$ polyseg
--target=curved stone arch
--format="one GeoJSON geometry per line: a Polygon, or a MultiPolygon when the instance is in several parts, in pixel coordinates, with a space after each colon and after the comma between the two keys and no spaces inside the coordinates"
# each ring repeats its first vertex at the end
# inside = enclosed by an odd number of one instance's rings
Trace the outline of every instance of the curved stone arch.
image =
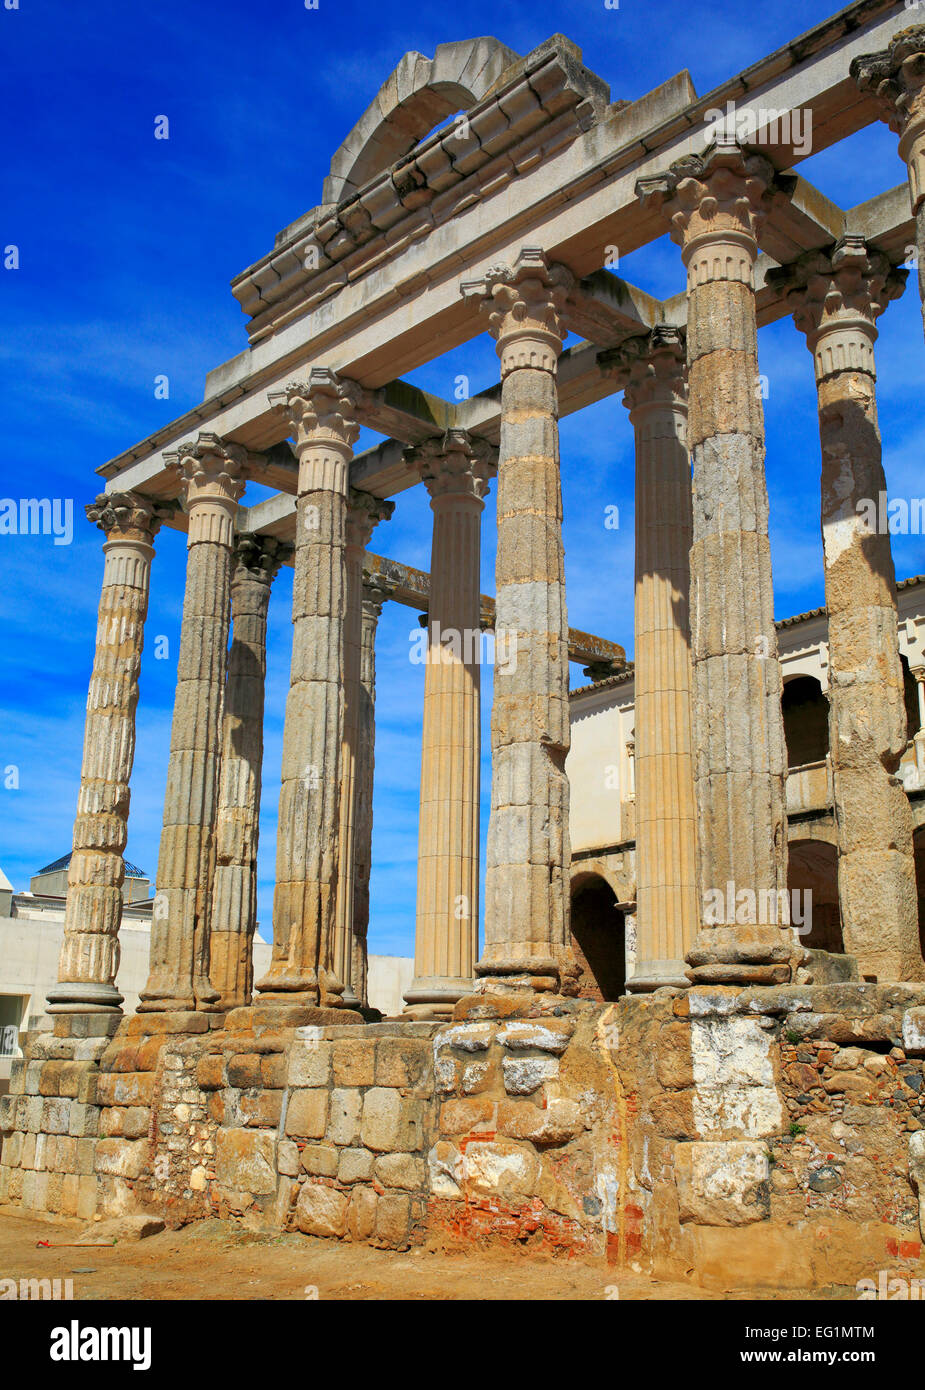
{"type": "Polygon", "coordinates": [[[403,157],[444,118],[457,111],[466,110],[483,99],[496,84],[504,71],[521,57],[491,36],[438,45],[433,60],[413,51],[405,54],[369,107],[334,154],[323,192],[323,202],[338,205],[353,196],[365,183],[403,157]]]}
{"type": "Polygon", "coordinates": [[[597,858],[592,860],[580,860],[571,864],[569,889],[570,895],[574,893],[575,889],[596,878],[603,880],[613,891],[616,903],[634,902],[635,896],[635,885],[630,875],[622,874],[609,867],[604,859],[597,858]]]}

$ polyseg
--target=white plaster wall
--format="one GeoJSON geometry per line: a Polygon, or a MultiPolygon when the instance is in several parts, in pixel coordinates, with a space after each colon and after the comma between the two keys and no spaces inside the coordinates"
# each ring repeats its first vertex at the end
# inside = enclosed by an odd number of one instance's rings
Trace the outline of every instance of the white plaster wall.
{"type": "Polygon", "coordinates": [[[572,852],[620,843],[622,836],[621,800],[628,796],[629,774],[626,746],[632,727],[632,707],[622,708],[626,700],[626,689],[591,693],[572,702],[571,719],[571,747],[565,764],[570,784],[570,837],[572,852]]]}

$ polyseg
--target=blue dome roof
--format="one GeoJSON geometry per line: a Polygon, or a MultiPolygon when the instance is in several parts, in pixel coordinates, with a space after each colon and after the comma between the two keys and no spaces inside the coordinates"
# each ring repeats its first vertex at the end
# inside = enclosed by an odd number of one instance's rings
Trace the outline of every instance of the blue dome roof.
{"type": "MultiPolygon", "coordinates": [[[[61,871],[68,868],[72,857],[72,851],[68,854],[51,863],[38,871],[38,876],[53,872],[61,871]]],[[[146,873],[125,859],[125,877],[130,878],[137,878],[142,879],[147,878],[146,873]]]]}

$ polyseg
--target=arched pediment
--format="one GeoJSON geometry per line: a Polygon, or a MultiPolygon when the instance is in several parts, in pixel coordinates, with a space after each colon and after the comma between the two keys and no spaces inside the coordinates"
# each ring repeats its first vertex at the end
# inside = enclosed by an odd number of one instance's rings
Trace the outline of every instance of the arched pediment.
{"type": "Polygon", "coordinates": [[[351,197],[364,184],[408,153],[423,137],[447,116],[475,105],[489,93],[505,70],[521,57],[494,38],[484,37],[438,45],[432,60],[416,52],[406,53],[333,157],[322,195],[325,204],[339,204],[351,197]]]}

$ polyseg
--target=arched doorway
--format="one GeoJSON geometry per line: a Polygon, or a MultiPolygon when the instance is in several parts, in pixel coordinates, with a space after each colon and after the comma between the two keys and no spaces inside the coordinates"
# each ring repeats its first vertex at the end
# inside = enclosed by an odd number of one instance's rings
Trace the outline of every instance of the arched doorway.
{"type": "Polygon", "coordinates": [[[818,680],[812,676],[798,675],[785,681],[781,703],[789,767],[793,768],[823,761],[829,750],[829,704],[818,680]]]}
{"type": "Polygon", "coordinates": [[[580,981],[580,996],[600,1002],[614,1001],[626,992],[625,925],[623,913],[617,908],[615,894],[609,883],[598,874],[588,873],[573,880],[571,891],[571,928],[573,949],[583,972],[580,981]]]}
{"type": "Polygon", "coordinates": [[[799,911],[808,900],[812,915],[807,914],[807,921],[811,921],[811,931],[800,935],[801,944],[806,948],[822,950],[842,954],[844,949],[838,897],[837,874],[837,851],[834,845],[822,840],[811,839],[791,842],[788,848],[788,886],[793,904],[795,890],[800,892],[799,911]]]}

